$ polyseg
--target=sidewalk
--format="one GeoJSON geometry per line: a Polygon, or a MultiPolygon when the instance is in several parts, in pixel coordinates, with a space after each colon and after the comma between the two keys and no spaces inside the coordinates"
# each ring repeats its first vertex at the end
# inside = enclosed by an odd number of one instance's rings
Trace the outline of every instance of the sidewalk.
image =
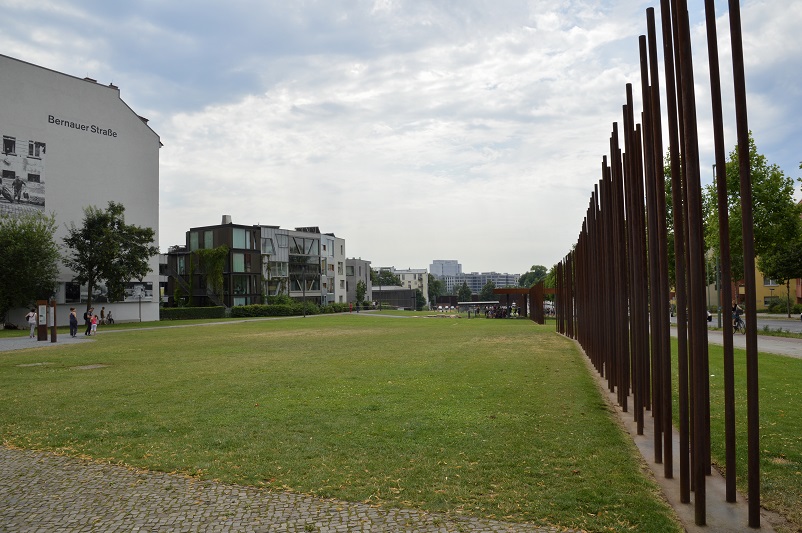
{"type": "Polygon", "coordinates": [[[175,532],[359,532],[388,531],[434,533],[468,532],[555,533],[563,529],[454,516],[411,509],[382,508],[368,504],[319,499],[300,494],[268,492],[259,488],[229,485],[172,474],[144,471],[39,452],[0,447],[0,530],[18,533],[49,532],[121,532],[142,531],[175,532]]]}

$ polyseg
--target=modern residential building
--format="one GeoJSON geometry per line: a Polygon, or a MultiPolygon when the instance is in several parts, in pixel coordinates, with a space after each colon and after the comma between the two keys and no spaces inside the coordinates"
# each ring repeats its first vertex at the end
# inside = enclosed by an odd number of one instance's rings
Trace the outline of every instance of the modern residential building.
{"type": "Polygon", "coordinates": [[[346,275],[347,301],[350,303],[357,303],[356,291],[357,285],[361,280],[365,285],[366,289],[364,299],[365,302],[373,302],[373,296],[370,261],[364,260],[360,258],[350,258],[346,260],[346,275]]]}
{"type": "MultiPolygon", "coordinates": [[[[159,208],[159,161],[160,137],[121,98],[120,88],[112,84],[104,85],[93,79],[74,77],[0,54],[0,134],[2,141],[0,152],[0,213],[13,216],[36,211],[56,215],[55,241],[61,245],[71,223],[81,227],[85,207],[105,209],[112,200],[125,206],[125,223],[152,228],[158,246],[159,208]]],[[[151,272],[141,281],[131,280],[123,302],[109,302],[104,286],[99,286],[92,296],[93,302],[112,312],[117,321],[159,320],[159,256],[150,259],[151,272]]],[[[68,324],[69,307],[84,308],[89,295],[86,287],[73,282],[74,272],[59,264],[59,284],[55,292],[58,325],[68,324]]],[[[8,316],[10,322],[21,323],[26,310],[14,310],[8,316]]]]}
{"type": "Polygon", "coordinates": [[[186,245],[171,247],[168,256],[170,273],[175,279],[171,288],[181,294],[192,295],[192,305],[218,305],[233,306],[263,303],[267,296],[285,294],[297,300],[305,299],[320,305],[346,302],[345,241],[331,233],[323,234],[318,227],[303,227],[290,230],[275,226],[259,225],[251,226],[234,224],[230,216],[225,215],[220,225],[189,229],[186,245]],[[228,248],[223,269],[223,287],[217,289],[209,286],[203,263],[204,259],[202,250],[219,248],[222,244],[228,248]]]}
{"type": "Polygon", "coordinates": [[[462,273],[462,265],[456,260],[434,260],[429,268],[429,273],[439,278],[443,278],[445,276],[456,276],[462,273]]]}

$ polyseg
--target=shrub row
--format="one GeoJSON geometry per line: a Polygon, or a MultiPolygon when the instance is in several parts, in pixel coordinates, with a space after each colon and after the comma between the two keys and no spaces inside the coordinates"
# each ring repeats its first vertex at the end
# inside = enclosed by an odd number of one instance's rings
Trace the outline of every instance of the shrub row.
{"type": "MultiPolygon", "coordinates": [[[[285,316],[295,316],[304,314],[304,303],[291,301],[290,303],[275,303],[263,305],[258,304],[232,307],[229,316],[237,318],[285,316]]],[[[179,320],[225,318],[225,307],[173,307],[160,309],[160,320],[179,320]]],[[[347,312],[349,308],[348,304],[334,303],[321,307],[311,302],[306,302],[306,314],[311,315],[326,313],[336,313],[347,312]]]]}
{"type": "Polygon", "coordinates": [[[160,308],[160,320],[179,320],[202,319],[225,318],[225,307],[215,306],[217,307],[164,307],[160,308]]]}

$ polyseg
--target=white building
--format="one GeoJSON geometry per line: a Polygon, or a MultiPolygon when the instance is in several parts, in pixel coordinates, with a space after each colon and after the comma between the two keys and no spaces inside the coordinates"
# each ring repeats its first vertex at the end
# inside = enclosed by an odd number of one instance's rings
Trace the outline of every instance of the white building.
{"type": "Polygon", "coordinates": [[[452,294],[457,291],[465,282],[474,294],[479,294],[481,290],[488,282],[492,281],[496,288],[517,287],[520,274],[512,274],[492,272],[485,272],[481,273],[473,272],[459,274],[454,276],[448,275],[442,277],[445,287],[446,294],[452,294]]]}
{"type": "MultiPolygon", "coordinates": [[[[86,206],[105,209],[111,200],[126,206],[126,223],[154,229],[158,246],[159,203],[159,136],[121,98],[120,89],[112,84],[103,85],[92,79],[74,77],[9,57],[0,55],[0,121],[2,186],[12,192],[14,179],[22,179],[19,198],[0,197],[0,213],[14,215],[30,211],[41,211],[55,214],[57,225],[56,242],[61,245],[71,222],[81,226],[86,206]]],[[[159,320],[159,257],[154,255],[150,260],[151,272],[141,283],[131,284],[130,296],[123,302],[106,302],[102,286],[92,299],[98,309],[102,306],[113,313],[116,321],[159,320]]],[[[68,307],[81,308],[87,297],[86,288],[72,283],[73,273],[60,265],[60,282],[55,295],[58,307],[58,325],[68,324],[68,307]]],[[[10,312],[10,322],[22,323],[23,310],[10,312]]]]}
{"type": "Polygon", "coordinates": [[[422,294],[428,306],[428,271],[425,269],[412,269],[412,268],[404,270],[393,267],[380,267],[378,271],[386,270],[399,277],[401,281],[401,286],[407,289],[417,289],[422,291],[422,294]]]}

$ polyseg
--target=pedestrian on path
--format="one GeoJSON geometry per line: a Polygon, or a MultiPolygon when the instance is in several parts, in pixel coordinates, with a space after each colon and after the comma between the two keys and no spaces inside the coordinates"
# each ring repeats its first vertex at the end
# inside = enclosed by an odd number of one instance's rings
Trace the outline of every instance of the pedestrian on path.
{"type": "Polygon", "coordinates": [[[77,312],[75,306],[70,308],[69,320],[70,336],[75,337],[77,336],[78,326],[77,312]]]}
{"type": "Polygon", "coordinates": [[[85,332],[85,336],[89,336],[91,333],[91,322],[93,314],[94,308],[90,307],[84,314],[83,316],[85,323],[86,328],[85,332]]]}
{"type": "Polygon", "coordinates": [[[37,313],[36,308],[31,308],[30,312],[25,316],[26,319],[30,326],[29,338],[35,338],[35,331],[38,320],[38,316],[37,313]]]}

